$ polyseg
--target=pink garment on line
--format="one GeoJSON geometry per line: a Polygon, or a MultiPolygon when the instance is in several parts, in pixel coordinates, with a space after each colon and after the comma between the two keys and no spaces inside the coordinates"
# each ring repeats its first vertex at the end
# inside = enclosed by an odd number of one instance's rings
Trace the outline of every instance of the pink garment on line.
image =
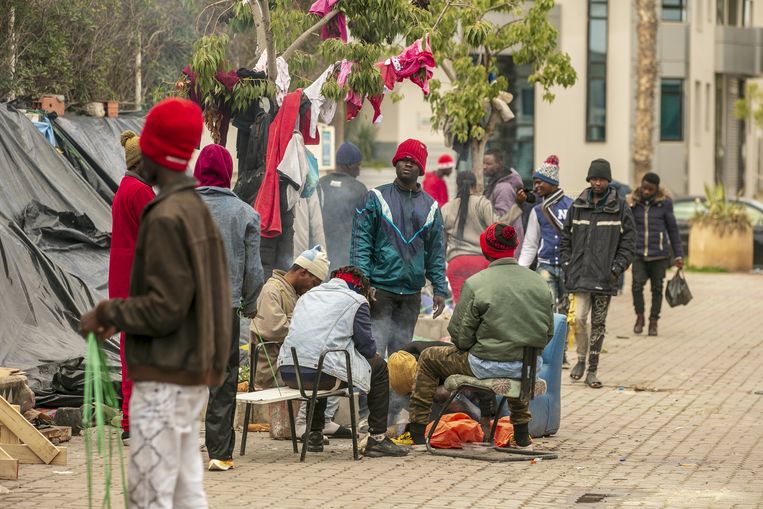
{"type": "Polygon", "coordinates": [[[378,64],[382,77],[388,90],[393,90],[396,83],[408,78],[422,89],[425,95],[429,95],[429,86],[428,81],[432,77],[436,62],[432,53],[429,40],[419,39],[403,51],[399,56],[388,59],[383,63],[378,64]]]}
{"type": "MultiPolygon", "coordinates": [[[[346,106],[346,120],[353,120],[361,110],[365,97],[348,88],[344,99],[346,106]]],[[[340,65],[340,70],[337,79],[337,83],[341,88],[346,85],[354,63],[343,59],[340,65]]],[[[373,122],[378,123],[381,118],[381,104],[385,95],[367,97],[374,110],[373,122]]]]}
{"type": "MultiPolygon", "coordinates": [[[[344,42],[348,42],[347,25],[345,13],[340,11],[333,19],[323,26],[320,39],[324,40],[334,38],[339,38],[344,42]]],[[[333,8],[337,4],[339,0],[316,0],[309,9],[309,14],[314,14],[324,18],[333,8]]]]}

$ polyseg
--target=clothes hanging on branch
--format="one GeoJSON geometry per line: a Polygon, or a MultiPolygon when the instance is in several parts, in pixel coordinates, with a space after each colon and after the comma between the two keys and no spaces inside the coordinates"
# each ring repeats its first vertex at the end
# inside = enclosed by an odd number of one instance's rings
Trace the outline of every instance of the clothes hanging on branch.
{"type": "Polygon", "coordinates": [[[417,40],[396,57],[389,58],[385,62],[378,64],[386,89],[393,91],[395,84],[408,78],[422,89],[425,95],[429,95],[429,81],[432,77],[436,62],[432,53],[431,46],[428,38],[417,40]]]}
{"type": "Polygon", "coordinates": [[[339,64],[330,64],[327,68],[310,86],[304,89],[304,94],[311,102],[311,116],[309,126],[309,132],[312,137],[316,136],[317,132],[317,125],[319,117],[326,123],[331,123],[335,115],[337,106],[335,100],[326,98],[322,93],[322,88],[330,76],[334,74],[339,64]]]}
{"type": "MultiPolygon", "coordinates": [[[[288,65],[284,58],[279,55],[276,59],[276,63],[277,75],[275,79],[276,89],[277,90],[276,97],[277,103],[280,107],[284,98],[288,93],[291,80],[288,65]]],[[[254,71],[259,72],[267,72],[268,59],[266,51],[263,51],[254,68],[254,71]]]]}
{"type": "MultiPolygon", "coordinates": [[[[321,33],[321,39],[324,40],[334,38],[340,39],[344,42],[348,42],[347,23],[344,12],[340,12],[323,27],[321,33]]],[[[331,12],[339,0],[318,0],[313,3],[308,12],[322,18],[331,12]]]]}
{"type": "Polygon", "coordinates": [[[285,96],[282,105],[270,126],[268,135],[265,176],[256,198],[254,206],[261,216],[261,235],[266,238],[278,237],[282,232],[279,179],[277,168],[284,156],[287,147],[292,137],[298,114],[302,93],[301,89],[285,96]]]}

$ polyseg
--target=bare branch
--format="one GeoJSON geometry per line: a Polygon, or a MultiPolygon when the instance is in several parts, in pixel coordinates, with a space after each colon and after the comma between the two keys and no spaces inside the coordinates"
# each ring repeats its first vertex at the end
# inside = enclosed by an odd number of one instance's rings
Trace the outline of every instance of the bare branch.
{"type": "Polygon", "coordinates": [[[295,51],[296,51],[308,40],[309,36],[327,24],[341,12],[337,7],[327,14],[302,34],[286,49],[282,55],[284,59],[290,58],[295,51]]]}
{"type": "Polygon", "coordinates": [[[454,0],[449,0],[447,4],[444,7],[437,19],[430,32],[434,32],[446,12],[451,6],[453,4],[454,0]]]}
{"type": "MultiPolygon", "coordinates": [[[[198,33],[199,30],[199,23],[205,11],[218,5],[220,5],[228,2],[230,0],[219,0],[205,6],[199,14],[196,19],[195,24],[195,28],[198,33]]],[[[205,30],[208,28],[209,22],[208,20],[205,30]]]]}
{"type": "Polygon", "coordinates": [[[440,62],[440,66],[452,84],[457,81],[456,74],[453,68],[452,63],[449,59],[444,59],[440,62]]]}
{"type": "Polygon", "coordinates": [[[492,11],[496,11],[502,8],[509,7],[509,8],[515,6],[510,2],[504,2],[506,3],[496,5],[487,9],[483,15],[483,16],[488,13],[492,11]]]}

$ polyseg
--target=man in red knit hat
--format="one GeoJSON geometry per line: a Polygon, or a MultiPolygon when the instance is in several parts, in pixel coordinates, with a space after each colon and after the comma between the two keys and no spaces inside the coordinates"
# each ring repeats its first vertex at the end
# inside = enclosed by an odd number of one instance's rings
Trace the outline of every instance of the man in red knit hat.
{"type": "Polygon", "coordinates": [[[203,486],[203,467],[198,441],[201,410],[207,395],[207,386],[220,386],[228,362],[232,317],[230,302],[231,294],[224,243],[214,220],[195,189],[196,181],[184,173],[201,137],[203,122],[200,108],[188,100],[168,99],[156,105],[148,114],[139,142],[143,157],[143,174],[147,183],[160,187],[159,196],[146,206],[139,229],[128,298],[103,301],[82,317],[80,326],[83,333],[94,332],[101,341],[120,331],[126,332],[126,360],[134,384],[130,410],[129,506],[137,508],[160,507],[208,507],[203,486]]]}
{"type": "MultiPolygon", "coordinates": [[[[350,264],[359,268],[370,281],[376,291],[371,313],[373,333],[379,354],[384,358],[401,349],[411,342],[420,310],[421,300],[420,293],[428,278],[432,282],[434,293],[434,318],[442,313],[448,290],[445,272],[445,237],[441,212],[433,198],[423,192],[417,178],[424,175],[428,148],[419,140],[409,139],[400,144],[392,161],[396,171],[396,181],[368,191],[364,207],[355,215],[350,255],[350,264]]],[[[390,403],[390,417],[394,417],[402,407],[402,401],[393,397],[390,403]]]]}
{"type": "MultiPolygon", "coordinates": [[[[523,347],[544,348],[553,336],[553,302],[547,286],[539,275],[519,266],[514,256],[518,243],[516,232],[512,226],[494,223],[480,236],[480,243],[484,256],[491,262],[489,267],[469,278],[463,285],[461,294],[448,328],[454,345],[428,348],[421,353],[410,405],[410,433],[415,444],[425,444],[424,433],[430,416],[433,397],[438,385],[450,375],[461,374],[481,379],[494,378],[521,378],[523,347]]],[[[510,441],[511,447],[530,448],[529,422],[531,418],[529,404],[518,399],[508,399],[514,433],[510,441]]],[[[543,362],[538,355],[537,370],[543,362]]]]}
{"type": "MultiPolygon", "coordinates": [[[[112,206],[112,237],[109,262],[108,287],[109,298],[127,298],[129,291],[130,276],[141,215],[146,205],[155,198],[155,194],[142,175],[141,153],[137,134],[128,130],[121,134],[120,140],[125,152],[125,159],[127,170],[115,194],[112,206]]],[[[129,378],[125,357],[125,333],[120,333],[120,355],[122,366],[122,439],[125,445],[129,445],[129,405],[132,389],[132,382],[129,378]]]]}
{"type": "Polygon", "coordinates": [[[449,154],[444,154],[439,157],[437,171],[427,172],[422,182],[422,186],[425,192],[435,199],[441,208],[448,202],[448,194],[447,185],[444,179],[452,174],[455,164],[454,159],[449,154]]]}

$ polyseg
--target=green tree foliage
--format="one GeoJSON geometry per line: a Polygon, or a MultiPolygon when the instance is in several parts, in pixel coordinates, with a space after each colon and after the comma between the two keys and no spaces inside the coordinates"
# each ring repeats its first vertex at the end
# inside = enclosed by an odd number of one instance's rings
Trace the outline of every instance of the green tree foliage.
{"type": "MultiPolygon", "coordinates": [[[[344,91],[331,79],[323,87],[324,96],[339,100],[349,88],[360,94],[377,95],[383,93],[383,82],[375,64],[397,53],[405,46],[421,38],[429,37],[437,63],[445,71],[450,84],[432,80],[429,99],[433,113],[433,125],[445,131],[448,137],[462,143],[470,143],[474,171],[481,174],[481,162],[486,144],[497,123],[502,121],[499,99],[506,99],[507,82],[498,72],[496,61],[498,54],[511,52],[516,64],[531,64],[534,69],[528,80],[541,86],[544,100],[554,100],[553,87],[569,87],[575,83],[576,75],[568,55],[557,50],[557,30],[548,22],[548,15],[554,4],[554,0],[418,0],[342,0],[335,6],[346,14],[351,35],[349,44],[335,39],[320,41],[317,17],[306,15],[311,1],[273,0],[266,1],[271,21],[270,28],[257,19],[266,0],[206,2],[209,9],[218,20],[227,16],[227,26],[208,21],[206,26],[214,27],[197,47],[194,62],[209,61],[224,66],[229,48],[225,52],[219,42],[225,33],[255,32],[255,39],[249,47],[253,61],[266,47],[266,34],[272,33],[274,53],[285,57],[293,74],[292,87],[306,86],[328,63],[346,59],[355,63],[344,91]],[[215,48],[212,57],[201,54],[215,48]]],[[[255,90],[242,85],[225,99],[234,103],[234,109],[267,90],[262,88],[255,90]]],[[[214,72],[214,66],[197,69],[208,74],[202,93],[211,95],[221,90],[208,80],[214,72]]]]}
{"type": "Polygon", "coordinates": [[[548,14],[554,5],[554,0],[512,0],[474,0],[467,2],[457,2],[453,0],[432,0],[429,4],[430,18],[410,33],[413,38],[430,33],[434,54],[451,83],[446,87],[434,79],[430,97],[433,113],[433,124],[456,141],[470,144],[472,170],[480,176],[482,172],[482,158],[487,142],[500,119],[500,111],[495,102],[508,87],[508,82],[498,72],[495,59],[499,54],[510,51],[516,64],[531,64],[534,69],[528,80],[542,87],[544,100],[551,101],[555,98],[552,90],[554,86],[570,87],[576,82],[576,74],[570,63],[570,56],[557,50],[557,31],[548,20],[548,14]]]}
{"type": "Polygon", "coordinates": [[[0,63],[5,71],[0,74],[0,100],[11,97],[34,98],[45,92],[65,95],[69,104],[110,99],[134,101],[135,54],[140,49],[142,56],[142,76],[144,93],[150,97],[153,91],[175,80],[178,68],[188,61],[196,37],[192,29],[195,9],[175,0],[0,0],[0,63]],[[11,27],[11,11],[14,15],[11,27]]]}

